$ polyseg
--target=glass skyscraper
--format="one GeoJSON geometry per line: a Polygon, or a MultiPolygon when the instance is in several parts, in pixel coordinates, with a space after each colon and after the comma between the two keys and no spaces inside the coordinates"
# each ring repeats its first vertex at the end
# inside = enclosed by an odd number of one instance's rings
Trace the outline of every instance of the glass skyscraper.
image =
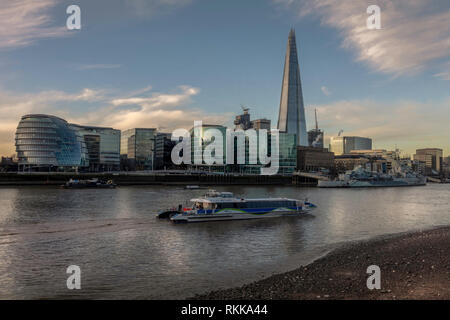
{"type": "Polygon", "coordinates": [[[297,138],[297,144],[301,146],[308,146],[308,139],[306,127],[305,114],[302,90],[296,43],[295,35],[295,31],[291,29],[288,40],[282,85],[278,123],[278,128],[281,133],[295,134],[297,138]]]}

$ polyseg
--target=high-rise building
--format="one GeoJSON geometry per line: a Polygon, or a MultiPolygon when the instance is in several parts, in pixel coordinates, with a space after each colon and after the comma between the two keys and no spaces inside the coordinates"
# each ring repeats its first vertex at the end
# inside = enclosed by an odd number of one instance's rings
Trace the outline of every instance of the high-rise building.
{"type": "Polygon", "coordinates": [[[122,134],[120,152],[122,160],[126,162],[123,167],[128,170],[153,170],[154,152],[156,133],[156,129],[152,128],[134,128],[123,131],[122,134]]]}
{"type": "Polygon", "coordinates": [[[338,136],[336,137],[330,137],[330,151],[334,153],[336,156],[350,153],[355,150],[372,150],[372,139],[368,138],[353,136],[338,136]]]}
{"type": "Polygon", "coordinates": [[[324,145],[324,133],[323,131],[319,129],[318,125],[317,114],[317,110],[315,110],[315,128],[309,131],[308,132],[308,142],[309,146],[317,148],[323,149],[324,145]]]}
{"type": "Polygon", "coordinates": [[[282,85],[278,123],[278,129],[282,132],[290,134],[295,134],[297,139],[297,145],[308,146],[308,139],[306,127],[305,113],[302,90],[296,43],[295,30],[291,29],[288,40],[282,85]]]}

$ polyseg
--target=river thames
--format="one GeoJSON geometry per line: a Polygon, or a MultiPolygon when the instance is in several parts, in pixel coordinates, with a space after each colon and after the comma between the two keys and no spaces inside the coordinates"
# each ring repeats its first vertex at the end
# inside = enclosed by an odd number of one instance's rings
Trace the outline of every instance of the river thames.
{"type": "Polygon", "coordinates": [[[219,191],[230,191],[244,197],[287,197],[301,199],[307,198],[319,207],[310,215],[260,220],[234,221],[176,225],[154,217],[158,211],[204,194],[206,190],[185,190],[180,187],[156,186],[69,190],[52,187],[0,187],[0,299],[181,299],[203,292],[236,286],[295,268],[308,263],[345,243],[393,234],[450,225],[450,184],[430,184],[424,187],[364,189],[326,189],[277,186],[231,186],[215,187],[219,191]],[[81,290],[68,290],[66,284],[67,277],[66,270],[69,265],[78,265],[81,269],[81,290]]]}

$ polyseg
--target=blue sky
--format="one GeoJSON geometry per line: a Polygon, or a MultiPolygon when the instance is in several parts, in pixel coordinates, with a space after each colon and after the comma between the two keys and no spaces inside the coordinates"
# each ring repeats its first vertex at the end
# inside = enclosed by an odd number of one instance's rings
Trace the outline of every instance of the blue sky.
{"type": "Polygon", "coordinates": [[[313,127],[314,108],[318,108],[319,122],[328,137],[343,129],[345,133],[372,137],[376,148],[399,148],[412,155],[418,147],[441,147],[449,154],[450,148],[448,120],[450,113],[450,4],[445,0],[351,1],[323,0],[250,0],[241,1],[197,0],[117,0],[101,1],[11,0],[0,7],[0,155],[13,153],[14,130],[21,115],[28,113],[48,113],[58,115],[76,123],[111,126],[121,129],[136,127],[158,127],[165,131],[192,126],[194,120],[230,125],[242,104],[250,107],[253,118],[266,117],[275,125],[277,120],[284,58],[289,30],[293,26],[296,31],[308,127],[313,127]],[[66,30],[66,7],[75,3],[81,7],[81,30],[66,30]],[[367,7],[370,3],[381,6],[382,30],[366,29],[367,7]]]}

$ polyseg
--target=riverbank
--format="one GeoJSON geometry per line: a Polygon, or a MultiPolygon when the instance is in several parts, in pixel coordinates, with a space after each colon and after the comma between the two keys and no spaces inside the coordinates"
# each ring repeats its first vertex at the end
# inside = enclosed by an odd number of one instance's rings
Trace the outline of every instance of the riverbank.
{"type": "Polygon", "coordinates": [[[143,185],[201,185],[205,186],[216,185],[286,185],[313,186],[317,186],[317,180],[312,178],[287,175],[253,175],[201,173],[177,172],[173,173],[163,172],[118,172],[92,173],[36,172],[34,173],[0,173],[0,186],[60,185],[65,184],[70,178],[81,179],[85,179],[98,178],[104,180],[113,180],[118,186],[143,185]]]}
{"type": "Polygon", "coordinates": [[[236,288],[214,291],[204,295],[198,295],[193,299],[216,299],[225,300],[234,299],[238,300],[247,299],[370,299],[450,299],[450,226],[437,229],[400,235],[384,239],[379,239],[348,245],[329,254],[317,260],[311,264],[286,273],[280,274],[236,288]],[[369,265],[376,265],[380,267],[381,273],[381,290],[368,290],[366,282],[369,275],[366,271],[369,265]]]}

